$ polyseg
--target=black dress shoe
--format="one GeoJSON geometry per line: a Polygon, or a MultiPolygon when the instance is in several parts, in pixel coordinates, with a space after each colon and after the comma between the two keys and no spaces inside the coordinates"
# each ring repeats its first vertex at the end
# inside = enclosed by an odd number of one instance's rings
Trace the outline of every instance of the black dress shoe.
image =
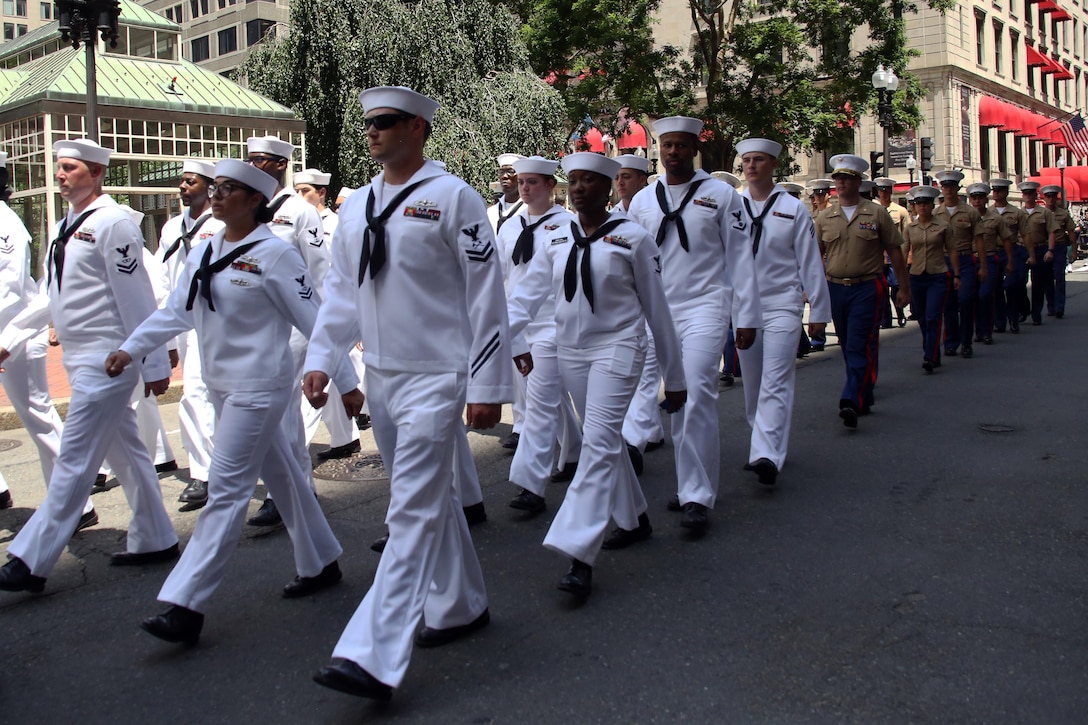
{"type": "Polygon", "coordinates": [[[316,456],[321,460],[332,460],[348,458],[361,450],[361,446],[360,441],[356,439],[342,446],[332,447],[325,451],[319,452],[316,456]]]}
{"type": "Polygon", "coordinates": [[[947,347],[944,352],[945,356],[950,357],[956,357],[958,353],[956,348],[947,347]]]}
{"type": "Polygon", "coordinates": [[[483,523],[487,521],[487,516],[483,501],[473,504],[469,506],[463,507],[463,514],[468,525],[471,526],[483,523]]]}
{"type": "Polygon", "coordinates": [[[180,556],[179,545],[176,543],[170,547],[162,550],[150,552],[116,552],[110,555],[110,564],[116,566],[139,566],[166,562],[175,560],[180,556]]]}
{"type": "Polygon", "coordinates": [[[205,481],[194,479],[183,491],[179,496],[178,501],[184,503],[206,503],[208,498],[207,482],[205,481]]]}
{"type": "Polygon", "coordinates": [[[965,359],[969,359],[973,357],[973,347],[964,347],[961,352],[960,356],[965,359]]]}
{"type": "Polygon", "coordinates": [[[12,557],[0,570],[0,590],[13,592],[24,591],[39,593],[44,590],[46,579],[32,574],[28,566],[20,558],[12,557]]]}
{"type": "Polygon", "coordinates": [[[337,561],[333,561],[322,570],[318,575],[311,577],[301,577],[296,575],[293,581],[283,587],[283,598],[299,598],[332,586],[340,582],[343,577],[337,561]]]}
{"type": "Polygon", "coordinates": [[[509,507],[519,510],[528,512],[534,514],[538,514],[546,510],[546,505],[545,498],[537,495],[526,489],[522,489],[522,491],[509,502],[509,507]]]}
{"type": "Polygon", "coordinates": [[[324,667],[315,674],[313,678],[315,682],[321,685],[344,693],[385,702],[391,701],[393,688],[379,681],[357,664],[349,660],[344,661],[324,667]]]}
{"type": "Polygon", "coordinates": [[[140,625],[142,629],[155,636],[168,642],[192,645],[198,641],[204,621],[204,615],[180,606],[174,605],[161,614],[144,620],[140,625]]]}
{"type": "Polygon", "coordinates": [[[557,583],[557,588],[582,598],[590,596],[592,585],[592,567],[578,560],[573,559],[568,573],[557,583]]]}
{"type": "Polygon", "coordinates": [[[635,543],[647,540],[652,537],[652,527],[645,512],[638,516],[638,527],[632,531],[617,527],[603,540],[602,548],[609,550],[623,549],[635,543]]]}
{"type": "Polygon", "coordinates": [[[557,467],[551,472],[550,481],[554,483],[570,482],[575,476],[578,464],[578,460],[570,461],[565,463],[562,469],[557,467]]]}
{"type": "Polygon", "coordinates": [[[856,429],[858,425],[858,413],[855,409],[848,407],[842,407],[839,412],[839,416],[843,421],[844,426],[852,429],[856,429]]]}
{"type": "Polygon", "coordinates": [[[660,448],[664,446],[665,441],[663,437],[662,439],[655,441],[648,441],[645,447],[645,452],[651,452],[660,448]]]}
{"type": "Polygon", "coordinates": [[[1020,332],[1019,323],[1017,322],[1011,322],[1009,329],[1010,333],[1014,334],[1018,334],[1020,332]]]}
{"type": "Polygon", "coordinates": [[[1063,319],[1064,317],[1064,311],[1058,311],[1053,315],[1058,319],[1063,319]]]}
{"type": "Polygon", "coordinates": [[[513,432],[501,441],[501,446],[505,449],[512,450],[516,450],[520,439],[520,433],[516,432],[513,432]]]}
{"type": "Polygon", "coordinates": [[[642,454],[637,447],[627,444],[626,447],[627,451],[636,475],[642,475],[644,468],[644,463],[642,454]]]}
{"type": "Polygon", "coordinates": [[[425,648],[439,647],[453,642],[483,628],[489,624],[490,620],[489,610],[485,609],[482,614],[468,624],[441,629],[425,627],[416,633],[414,640],[416,645],[425,648]]]}
{"type": "Polygon", "coordinates": [[[10,490],[6,490],[0,493],[0,509],[7,509],[13,507],[13,500],[11,495],[10,490]]]}
{"type": "Polygon", "coordinates": [[[726,388],[733,387],[735,383],[735,379],[733,374],[724,372],[719,375],[719,385],[726,388]]]}
{"type": "Polygon", "coordinates": [[[778,473],[778,467],[771,461],[765,458],[761,458],[753,465],[752,469],[757,475],[759,483],[768,486],[775,486],[778,473]]]}
{"type": "Polygon", "coordinates": [[[982,341],[984,345],[992,345],[994,341],[993,340],[992,336],[987,336],[983,337],[982,341]]]}
{"type": "Polygon", "coordinates": [[[371,550],[378,553],[383,553],[389,540],[389,535],[388,532],[386,534],[373,541],[370,545],[371,550]]]}
{"type": "Polygon", "coordinates": [[[928,373],[932,373],[935,367],[933,361],[925,360],[922,365],[923,369],[928,373]]]}
{"type": "Polygon", "coordinates": [[[99,517],[96,511],[93,508],[92,510],[82,514],[77,522],[76,531],[82,530],[98,524],[99,522],[99,517]]]}
{"type": "Polygon", "coordinates": [[[673,494],[668,500],[666,504],[666,510],[673,512],[679,512],[683,510],[683,509],[679,501],[678,494],[673,494]]]}
{"type": "Polygon", "coordinates": [[[159,464],[155,464],[155,469],[157,473],[166,473],[174,471],[178,469],[178,466],[176,460],[171,460],[159,464]]]}
{"type": "Polygon", "coordinates": [[[106,474],[98,473],[92,486],[91,493],[94,494],[103,492],[107,490],[107,482],[108,478],[106,474]]]}
{"type": "Polygon", "coordinates": [[[274,526],[282,523],[282,518],[274,501],[267,497],[256,513],[247,520],[247,525],[265,527],[274,526]]]}
{"type": "Polygon", "coordinates": [[[371,427],[371,422],[369,414],[360,414],[355,416],[355,422],[357,430],[364,431],[371,427]]]}
{"type": "Polygon", "coordinates": [[[683,516],[680,523],[681,527],[691,530],[694,533],[702,533],[708,526],[708,508],[700,503],[690,502],[683,505],[683,516]]]}

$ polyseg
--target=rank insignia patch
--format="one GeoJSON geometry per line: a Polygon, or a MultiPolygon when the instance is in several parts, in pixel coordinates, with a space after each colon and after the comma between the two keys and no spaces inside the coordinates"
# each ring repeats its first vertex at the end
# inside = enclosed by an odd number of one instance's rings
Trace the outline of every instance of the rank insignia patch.
{"type": "Polygon", "coordinates": [[[735,220],[732,226],[732,228],[739,231],[743,231],[747,228],[747,224],[742,220],[741,216],[741,212],[737,211],[731,213],[735,220]]]}
{"type": "Polygon", "coordinates": [[[320,228],[306,229],[309,236],[308,241],[307,239],[309,245],[315,247],[320,247],[325,240],[320,228]]]}
{"type": "Polygon", "coordinates": [[[295,277],[295,281],[299,283],[300,287],[298,293],[300,298],[305,300],[310,299],[313,295],[313,291],[311,287],[305,284],[305,275],[295,277]]]}
{"type": "Polygon", "coordinates": [[[138,263],[136,259],[128,256],[131,245],[125,245],[127,246],[115,248],[116,251],[121,255],[121,259],[117,263],[117,268],[120,272],[131,275],[138,267],[138,263]]]}
{"type": "Polygon", "coordinates": [[[7,254],[11,254],[14,250],[14,245],[10,243],[9,239],[10,235],[0,237],[0,252],[7,254]]]}
{"type": "Polygon", "coordinates": [[[470,261],[483,263],[488,261],[494,252],[494,248],[488,240],[481,240],[478,236],[480,225],[479,224],[461,230],[463,234],[469,237],[470,248],[466,250],[467,257],[470,261]]]}
{"type": "Polygon", "coordinates": [[[441,210],[434,208],[426,208],[419,205],[414,206],[409,206],[405,208],[404,213],[405,217],[419,218],[434,221],[439,221],[441,214],[441,210]]]}
{"type": "Polygon", "coordinates": [[[660,274],[662,270],[661,261],[661,255],[653,256],[653,260],[655,264],[655,271],[660,274]]]}

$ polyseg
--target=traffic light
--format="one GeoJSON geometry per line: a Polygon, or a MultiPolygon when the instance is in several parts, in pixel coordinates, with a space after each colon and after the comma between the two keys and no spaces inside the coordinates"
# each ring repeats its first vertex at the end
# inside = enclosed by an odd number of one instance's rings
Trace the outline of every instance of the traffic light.
{"type": "Polygon", "coordinates": [[[934,156],[933,143],[933,139],[929,137],[921,137],[920,168],[924,175],[933,170],[933,160],[934,156]]]}
{"type": "Polygon", "coordinates": [[[882,160],[884,155],[883,152],[872,151],[874,152],[870,152],[870,178],[874,179],[885,176],[884,171],[884,164],[882,160]]]}

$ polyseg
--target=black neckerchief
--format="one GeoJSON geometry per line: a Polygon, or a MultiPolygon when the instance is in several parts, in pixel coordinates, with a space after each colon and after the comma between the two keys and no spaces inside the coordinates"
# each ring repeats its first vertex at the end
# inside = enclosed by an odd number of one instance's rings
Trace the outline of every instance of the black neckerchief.
{"type": "Polygon", "coordinates": [[[657,231],[656,240],[659,247],[663,244],[669,223],[675,221],[681,247],[685,251],[689,251],[688,239],[681,213],[694,196],[698,188],[707,179],[699,179],[692,182],[688,190],[677,209],[673,211],[669,211],[666,187],[666,183],[658,183],[656,190],[656,195],[660,208],[665,215],[657,231]]]}
{"type": "Polygon", "coordinates": [[[366,204],[366,215],[367,225],[364,236],[358,273],[358,283],[360,287],[365,279],[367,267],[370,267],[370,277],[372,281],[384,265],[387,259],[385,237],[385,223],[413,190],[433,177],[429,177],[417,181],[401,190],[377,217],[373,215],[375,204],[375,193],[372,185],[366,204]]]}
{"type": "Polygon", "coordinates": [[[288,193],[281,196],[274,201],[269,203],[268,206],[269,214],[274,217],[274,216],[291,195],[288,193]]]}
{"type": "Polygon", "coordinates": [[[98,209],[94,208],[85,211],[75,219],[70,227],[67,224],[67,219],[63,222],[57,238],[53,240],[50,251],[53,261],[53,266],[50,270],[49,283],[53,280],[53,269],[55,271],[58,293],[60,292],[64,265],[66,244],[87,218],[98,209]]]}
{"type": "MultiPolygon", "coordinates": [[[[183,232],[166,251],[164,254],[163,263],[165,263],[183,244],[186,256],[191,250],[191,240],[203,225],[211,216],[210,211],[199,217],[192,228],[183,232]]],[[[182,217],[182,227],[184,231],[184,222],[182,217]]]]}
{"type": "Polygon", "coordinates": [[[540,219],[532,224],[528,224],[525,217],[521,217],[522,229],[515,244],[512,256],[512,262],[516,266],[524,262],[527,263],[532,259],[534,252],[534,232],[543,222],[555,216],[559,212],[553,212],[544,216],[540,219]]]}
{"type": "Polygon", "coordinates": [[[191,281],[186,307],[187,312],[192,310],[198,293],[206,299],[209,309],[215,311],[212,294],[211,285],[213,276],[226,268],[242,255],[264,240],[260,239],[240,246],[212,263],[211,258],[213,252],[212,245],[209,243],[202,258],[200,266],[196,271],[191,281]]]}
{"type": "Polygon", "coordinates": [[[515,214],[520,209],[523,204],[524,203],[519,200],[511,206],[509,212],[503,216],[501,204],[496,205],[498,217],[496,228],[496,234],[503,224],[515,214]]]}
{"type": "Polygon", "coordinates": [[[771,209],[781,192],[775,192],[766,203],[761,213],[757,217],[753,214],[748,197],[741,196],[748,215],[753,220],[751,226],[754,233],[753,237],[752,248],[753,256],[755,256],[758,252],[763,229],[763,220],[766,215],[771,209]]]}
{"type": "Polygon", "coordinates": [[[579,248],[583,249],[581,268],[581,279],[583,293],[590,306],[591,311],[594,311],[594,296],[590,260],[590,244],[603,237],[626,220],[621,218],[608,221],[601,225],[594,233],[587,237],[583,237],[579,231],[576,222],[571,221],[571,230],[574,241],[566,265],[564,279],[564,291],[567,302],[572,302],[578,288],[577,257],[579,248]]]}

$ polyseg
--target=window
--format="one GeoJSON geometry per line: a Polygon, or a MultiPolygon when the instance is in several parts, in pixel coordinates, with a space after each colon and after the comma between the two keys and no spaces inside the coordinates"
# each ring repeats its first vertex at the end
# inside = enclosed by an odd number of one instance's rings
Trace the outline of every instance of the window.
{"type": "Polygon", "coordinates": [[[3,14],[9,16],[13,16],[15,13],[15,9],[14,0],[3,0],[3,14]]]}
{"type": "Polygon", "coordinates": [[[229,6],[234,6],[238,0],[218,0],[218,9],[224,9],[229,6]]]}
{"type": "Polygon", "coordinates": [[[238,50],[237,27],[231,27],[218,31],[218,54],[221,56],[238,50]]]}
{"type": "Polygon", "coordinates": [[[27,17],[27,7],[26,0],[15,0],[15,15],[19,17],[27,17]]]}
{"type": "Polygon", "coordinates": [[[274,21],[264,19],[255,19],[246,22],[246,28],[247,46],[251,46],[261,42],[266,37],[276,38],[274,21]]]}
{"type": "Polygon", "coordinates": [[[1004,29],[1002,23],[994,21],[993,25],[994,31],[994,71],[998,74],[1004,74],[1003,59],[1002,55],[1004,42],[1004,29]]]}
{"type": "Polygon", "coordinates": [[[210,49],[209,36],[202,36],[202,37],[191,40],[191,60],[193,63],[208,60],[210,56],[210,49]]]}
{"type": "Polygon", "coordinates": [[[15,28],[13,23],[4,23],[3,30],[3,34],[4,40],[10,40],[15,38],[15,28]]]}
{"type": "Polygon", "coordinates": [[[128,28],[129,36],[129,55],[144,58],[155,58],[155,32],[151,30],[147,30],[134,27],[128,28]]]}
{"type": "Polygon", "coordinates": [[[190,4],[191,18],[195,19],[195,18],[199,17],[199,0],[190,0],[190,4]]]}
{"type": "Polygon", "coordinates": [[[40,5],[40,20],[52,20],[52,11],[53,5],[51,3],[42,2],[40,5]]]}
{"type": "Polygon", "coordinates": [[[173,8],[166,8],[164,14],[167,19],[176,22],[175,20],[173,8]]]}
{"type": "Polygon", "coordinates": [[[25,35],[28,31],[28,26],[24,24],[17,24],[17,36],[21,36],[25,35]]]}
{"type": "Polygon", "coordinates": [[[1010,30],[1010,50],[1011,72],[1011,76],[1014,81],[1019,80],[1019,53],[1020,35],[1010,30]]]}
{"type": "Polygon", "coordinates": [[[976,61],[978,65],[983,65],[985,58],[984,36],[985,34],[985,14],[976,14],[975,18],[976,32],[976,61]]]}

